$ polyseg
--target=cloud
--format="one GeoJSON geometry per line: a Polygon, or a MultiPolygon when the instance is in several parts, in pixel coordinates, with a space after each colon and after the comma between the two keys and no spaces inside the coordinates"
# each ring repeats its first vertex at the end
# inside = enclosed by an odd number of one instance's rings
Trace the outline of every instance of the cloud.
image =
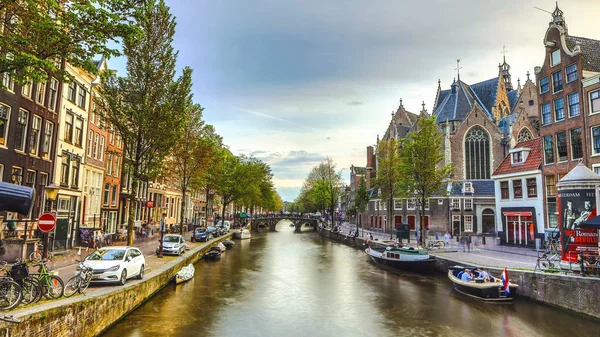
{"type": "Polygon", "coordinates": [[[363,103],[359,101],[351,101],[347,103],[347,105],[352,106],[356,106],[363,105],[363,103]]]}

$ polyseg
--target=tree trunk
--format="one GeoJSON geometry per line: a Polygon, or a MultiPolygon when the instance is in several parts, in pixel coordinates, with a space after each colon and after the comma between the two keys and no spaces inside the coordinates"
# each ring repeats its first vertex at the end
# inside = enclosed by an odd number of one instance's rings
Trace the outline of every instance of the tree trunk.
{"type": "Polygon", "coordinates": [[[134,174],[132,181],[131,192],[130,190],[128,211],[129,215],[127,226],[127,245],[132,247],[134,240],[134,222],[135,210],[134,206],[137,195],[137,188],[139,184],[138,180],[136,179],[134,174]]]}
{"type": "MultiPolygon", "coordinates": [[[[224,197],[223,202],[222,216],[221,218],[222,224],[224,224],[225,218],[225,214],[226,208],[229,203],[229,202],[224,201],[226,200],[225,199],[224,197]]],[[[214,225],[216,225],[215,223],[214,225]]]]}
{"type": "Polygon", "coordinates": [[[183,228],[184,230],[184,214],[186,207],[186,199],[185,201],[186,196],[185,189],[182,189],[182,199],[181,203],[180,222],[180,234],[183,235],[184,233],[183,228]]]}
{"type": "MultiPolygon", "coordinates": [[[[207,185],[206,188],[206,193],[205,212],[205,223],[206,227],[208,225],[209,211],[210,191],[210,186],[207,185]]],[[[211,216],[212,214],[212,202],[211,204],[211,216]]]]}

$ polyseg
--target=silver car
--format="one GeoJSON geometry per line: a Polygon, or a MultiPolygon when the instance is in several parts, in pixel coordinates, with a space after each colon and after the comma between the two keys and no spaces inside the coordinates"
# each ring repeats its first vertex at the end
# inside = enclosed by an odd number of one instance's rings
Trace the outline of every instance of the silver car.
{"type": "MultiPolygon", "coordinates": [[[[167,254],[180,255],[184,252],[185,248],[185,244],[183,236],[179,234],[168,234],[163,237],[163,254],[167,254]]],[[[157,253],[158,255],[158,248],[157,253]]]]}

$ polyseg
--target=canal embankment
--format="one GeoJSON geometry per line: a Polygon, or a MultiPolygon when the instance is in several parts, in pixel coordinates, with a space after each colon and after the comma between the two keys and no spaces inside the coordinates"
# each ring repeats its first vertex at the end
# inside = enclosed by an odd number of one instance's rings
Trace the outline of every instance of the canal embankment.
{"type": "MultiPolygon", "coordinates": [[[[596,296],[600,291],[600,278],[594,277],[583,277],[576,275],[567,275],[560,273],[546,273],[534,270],[535,264],[531,270],[514,269],[507,266],[510,281],[519,285],[518,295],[523,297],[566,310],[600,319],[600,302],[596,296]]],[[[492,275],[500,275],[504,268],[499,267],[499,261],[483,262],[487,258],[483,256],[476,259],[482,262],[477,264],[455,257],[451,252],[445,253],[430,253],[436,260],[435,268],[437,272],[446,275],[449,266],[460,265],[467,267],[484,266],[492,275]]],[[[318,233],[324,237],[336,242],[361,250],[365,249],[365,240],[360,237],[354,238],[348,237],[344,234],[337,234],[327,230],[323,230],[318,233]]],[[[517,254],[503,254],[504,262],[510,264],[508,259],[514,259],[516,265],[523,257],[517,254]]],[[[473,257],[478,252],[472,252],[473,257]]]]}
{"type": "Polygon", "coordinates": [[[146,301],[161,289],[171,283],[174,276],[181,268],[202,258],[203,254],[216,244],[231,237],[231,233],[197,246],[189,250],[182,256],[167,260],[146,274],[143,280],[129,280],[123,287],[101,287],[95,291],[86,293],[85,296],[78,296],[45,303],[28,308],[17,310],[10,313],[22,322],[15,324],[0,322],[0,329],[6,337],[54,337],[58,336],[73,337],[90,337],[98,335],[146,301]]]}

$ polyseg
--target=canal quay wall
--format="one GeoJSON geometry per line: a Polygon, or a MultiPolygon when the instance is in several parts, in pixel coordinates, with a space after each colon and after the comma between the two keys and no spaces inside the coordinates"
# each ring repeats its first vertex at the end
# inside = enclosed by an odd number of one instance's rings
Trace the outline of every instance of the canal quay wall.
{"type": "MultiPolygon", "coordinates": [[[[529,271],[508,269],[510,282],[519,284],[518,295],[520,296],[563,309],[600,319],[600,301],[597,296],[600,292],[600,279],[598,278],[558,274],[553,274],[529,271]]],[[[334,233],[328,230],[320,230],[320,235],[342,244],[362,250],[365,249],[365,240],[358,237],[354,239],[345,235],[334,233]]],[[[467,267],[475,267],[473,264],[451,259],[441,256],[431,255],[436,259],[435,268],[438,273],[447,274],[449,266],[460,265],[467,267]]],[[[500,275],[504,269],[485,266],[485,269],[494,275],[500,275]]]]}
{"type": "Polygon", "coordinates": [[[123,286],[117,288],[113,287],[90,292],[83,296],[67,298],[15,311],[10,313],[22,321],[18,324],[0,323],[0,335],[7,337],[90,337],[98,335],[150,298],[157,292],[171,282],[176,273],[183,267],[191,263],[195,263],[215,244],[231,237],[231,233],[187,251],[184,255],[162,265],[144,276],[143,280],[130,280],[123,286]]]}

